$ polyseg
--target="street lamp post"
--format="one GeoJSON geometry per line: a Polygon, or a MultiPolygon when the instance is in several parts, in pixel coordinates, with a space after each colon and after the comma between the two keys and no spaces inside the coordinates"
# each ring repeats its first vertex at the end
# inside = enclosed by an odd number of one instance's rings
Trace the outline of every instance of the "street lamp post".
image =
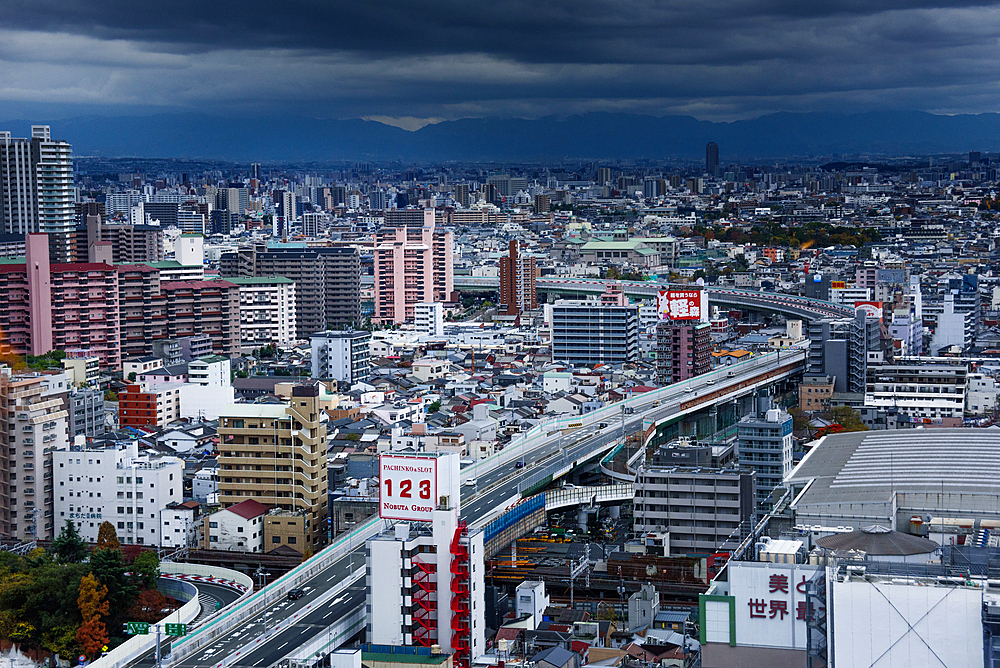
{"type": "MultiPolygon", "coordinates": [[[[254,573],[259,579],[261,590],[264,591],[266,584],[266,577],[271,574],[263,569],[262,565],[259,565],[254,573]]],[[[267,631],[267,614],[268,610],[267,605],[267,595],[265,591],[263,596],[264,608],[263,624],[262,635],[266,635],[267,631]]]]}

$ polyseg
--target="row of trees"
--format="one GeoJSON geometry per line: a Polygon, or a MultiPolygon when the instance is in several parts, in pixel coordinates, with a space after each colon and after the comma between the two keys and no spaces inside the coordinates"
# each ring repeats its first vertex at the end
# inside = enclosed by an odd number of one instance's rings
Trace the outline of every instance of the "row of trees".
{"type": "Polygon", "coordinates": [[[49,552],[40,548],[25,556],[0,551],[0,638],[20,645],[22,650],[58,654],[64,658],[83,654],[92,659],[100,655],[105,646],[113,647],[125,640],[120,631],[125,621],[158,621],[163,615],[161,611],[172,603],[155,589],[159,573],[159,559],[155,552],[147,550],[127,554],[118,541],[113,525],[107,521],[101,525],[96,546],[92,552],[68,520],[49,552]]]}

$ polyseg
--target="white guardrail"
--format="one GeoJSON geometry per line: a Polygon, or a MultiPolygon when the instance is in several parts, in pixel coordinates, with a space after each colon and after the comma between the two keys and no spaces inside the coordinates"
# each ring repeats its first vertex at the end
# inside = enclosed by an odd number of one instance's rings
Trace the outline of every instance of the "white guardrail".
{"type": "MultiPolygon", "coordinates": [[[[253,594],[253,581],[251,577],[243,573],[225,568],[198,564],[175,562],[161,562],[160,568],[161,576],[192,582],[196,587],[199,582],[203,582],[236,588],[242,592],[241,596],[228,605],[235,605],[253,594]]],[[[198,621],[196,626],[201,626],[209,622],[230,606],[226,606],[207,617],[198,621]]]]}
{"type": "MultiPolygon", "coordinates": [[[[146,635],[136,635],[101,657],[89,664],[91,668],[120,668],[127,665],[147,652],[155,646],[157,635],[153,629],[146,635]]],[[[196,587],[189,583],[184,583],[192,588],[192,598],[180,608],[163,619],[158,623],[189,623],[201,613],[201,606],[196,587]]]]}
{"type": "Polygon", "coordinates": [[[219,615],[187,635],[174,647],[171,655],[174,663],[213,643],[247,618],[263,610],[276,601],[283,599],[287,591],[312,578],[368,539],[381,531],[384,521],[376,517],[366,522],[352,532],[344,535],[310,559],[291,570],[264,588],[221,611],[219,615]]]}

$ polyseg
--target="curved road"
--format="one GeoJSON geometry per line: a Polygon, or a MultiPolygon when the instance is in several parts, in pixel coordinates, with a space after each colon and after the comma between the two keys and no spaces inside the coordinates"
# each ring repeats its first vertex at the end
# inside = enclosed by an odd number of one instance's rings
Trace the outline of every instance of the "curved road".
{"type": "MultiPolygon", "coordinates": [[[[212,609],[217,601],[220,609],[232,603],[242,595],[238,590],[224,586],[199,582],[188,582],[195,585],[198,590],[198,597],[203,607],[203,615],[211,614],[212,609]]],[[[129,665],[134,667],[151,668],[155,667],[155,653],[152,649],[129,665]]],[[[164,657],[169,650],[169,640],[161,636],[161,646],[164,657]]]]}

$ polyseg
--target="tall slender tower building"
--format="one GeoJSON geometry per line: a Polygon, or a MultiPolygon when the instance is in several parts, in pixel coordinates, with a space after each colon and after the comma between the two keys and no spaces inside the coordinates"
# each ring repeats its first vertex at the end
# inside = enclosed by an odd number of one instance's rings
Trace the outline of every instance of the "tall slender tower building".
{"type": "Polygon", "coordinates": [[[515,322],[519,322],[519,317],[522,312],[537,308],[537,300],[535,271],[536,265],[534,257],[519,256],[519,242],[512,239],[509,243],[509,252],[507,256],[500,259],[499,276],[500,291],[499,306],[499,311],[508,316],[515,316],[515,322]]]}
{"type": "Polygon", "coordinates": [[[71,145],[64,141],[52,141],[49,126],[33,126],[31,139],[12,138],[10,131],[0,131],[0,216],[4,232],[14,234],[45,233],[50,236],[49,245],[50,256],[54,262],[67,263],[72,261],[72,246],[75,236],[75,199],[71,145]]]}
{"type": "Polygon", "coordinates": [[[706,146],[706,171],[710,174],[714,174],[720,164],[719,151],[719,145],[715,142],[709,142],[706,146]]]}

